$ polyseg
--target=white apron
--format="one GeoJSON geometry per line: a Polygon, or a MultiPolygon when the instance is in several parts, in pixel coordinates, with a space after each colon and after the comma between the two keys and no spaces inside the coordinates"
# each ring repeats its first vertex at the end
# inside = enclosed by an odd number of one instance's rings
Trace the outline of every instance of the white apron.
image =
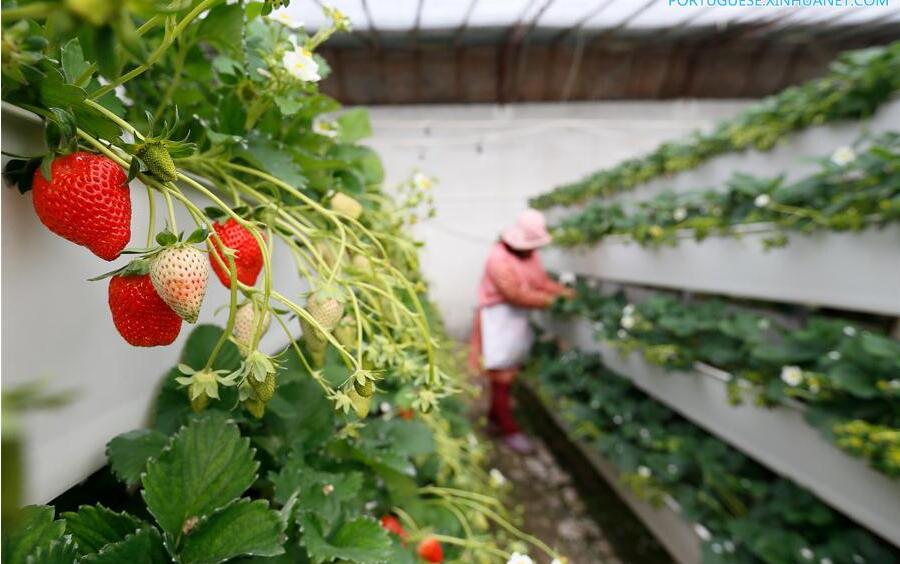
{"type": "Polygon", "coordinates": [[[482,353],[484,368],[490,370],[516,368],[523,364],[532,345],[534,336],[529,320],[529,310],[504,303],[483,307],[480,314],[482,347],[482,353]]]}

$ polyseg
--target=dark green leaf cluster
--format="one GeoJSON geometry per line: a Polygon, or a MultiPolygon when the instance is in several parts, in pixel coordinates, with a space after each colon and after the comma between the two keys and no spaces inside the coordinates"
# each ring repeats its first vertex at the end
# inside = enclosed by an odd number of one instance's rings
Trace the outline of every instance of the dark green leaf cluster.
{"type": "Polygon", "coordinates": [[[815,496],[787,479],[781,478],[638,390],[622,377],[606,368],[598,355],[559,351],[553,344],[539,344],[526,374],[548,407],[563,416],[573,437],[599,452],[622,472],[622,481],[647,500],[659,502],[667,495],[677,502],[680,513],[696,524],[698,533],[704,541],[703,560],[705,564],[741,563],[792,564],[805,561],[890,563],[900,561],[897,552],[822,503],[815,496]]]}
{"type": "Polygon", "coordinates": [[[678,194],[668,191],[630,207],[619,203],[592,202],[583,210],[560,221],[553,229],[554,243],[566,247],[595,243],[610,235],[623,235],[643,246],[675,246],[687,234],[699,242],[709,236],[740,237],[749,224],[767,223],[765,248],[787,245],[789,233],[808,233],[816,231],[855,231],[900,221],[900,133],[887,133],[872,139],[860,139],[855,150],[848,151],[853,157],[850,162],[835,162],[830,156],[821,158],[819,171],[794,182],[788,182],[782,177],[759,177],[737,173],[726,184],[724,190],[696,190],[678,194]]]}
{"type": "MultiPolygon", "coordinates": [[[[772,316],[743,309],[716,299],[686,302],[672,295],[658,292],[643,302],[630,304],[623,294],[603,295],[580,281],[576,299],[556,303],[557,314],[581,316],[593,322],[597,338],[608,341],[624,351],[640,351],[649,362],[672,369],[690,369],[699,361],[731,373],[730,391],[733,401],[738,402],[749,392],[760,405],[775,405],[790,398],[809,404],[808,420],[822,430],[826,437],[836,440],[832,430],[835,425],[857,420],[896,431],[900,428],[900,342],[876,331],[863,329],[853,322],[833,318],[811,317],[800,327],[789,327],[772,316]]],[[[874,466],[892,476],[900,476],[893,465],[873,462],[874,466]]],[[[862,451],[838,440],[837,444],[859,455],[862,451]]],[[[879,455],[865,456],[874,462],[879,455]]]]}
{"type": "Polygon", "coordinates": [[[685,141],[664,143],[648,155],[627,160],[611,168],[599,171],[575,183],[564,185],[531,200],[531,205],[540,209],[583,202],[593,197],[604,196],[626,191],[652,179],[688,170],[722,154],[752,149],[768,151],[788,135],[808,127],[833,121],[864,118],[872,114],[900,88],[900,41],[882,48],[874,48],[846,53],[834,63],[828,75],[769,97],[732,119],[722,121],[709,133],[695,133],[685,141]]]}

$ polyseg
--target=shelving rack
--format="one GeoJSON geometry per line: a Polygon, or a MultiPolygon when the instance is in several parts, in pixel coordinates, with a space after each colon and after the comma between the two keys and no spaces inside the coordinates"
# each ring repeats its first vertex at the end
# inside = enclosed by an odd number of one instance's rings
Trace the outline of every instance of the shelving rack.
{"type": "Polygon", "coordinates": [[[777,473],[807,488],[835,508],[900,548],[900,484],[871,469],[860,459],[849,456],[822,437],[818,431],[804,420],[802,405],[789,405],[764,408],[748,404],[734,406],[729,403],[727,384],[731,375],[701,363],[690,371],[667,371],[644,360],[639,351],[623,356],[608,343],[595,340],[592,325],[586,320],[555,322],[544,318],[540,324],[565,342],[583,351],[599,353],[611,370],[625,376],[641,390],[777,473]]]}

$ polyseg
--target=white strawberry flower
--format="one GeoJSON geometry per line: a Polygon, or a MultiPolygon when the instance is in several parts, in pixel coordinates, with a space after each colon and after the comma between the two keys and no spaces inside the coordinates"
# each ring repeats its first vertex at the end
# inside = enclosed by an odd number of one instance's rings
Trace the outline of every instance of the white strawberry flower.
{"type": "Polygon", "coordinates": [[[560,283],[567,285],[573,285],[576,281],[576,275],[570,271],[560,273],[559,278],[560,283]]]}
{"type": "Polygon", "coordinates": [[[726,552],[731,553],[735,552],[735,545],[732,541],[728,540],[723,543],[724,549],[725,547],[726,552]]]}
{"type": "Polygon", "coordinates": [[[815,555],[813,551],[809,548],[805,547],[800,550],[800,554],[803,558],[807,560],[811,560],[813,559],[815,555]]]}
{"type": "Polygon", "coordinates": [[[551,564],[564,564],[564,559],[558,558],[554,558],[551,562],[551,564]]]}
{"type": "Polygon", "coordinates": [[[761,194],[756,197],[754,201],[754,205],[759,208],[764,208],[768,206],[771,202],[771,197],[767,194],[761,194]]]}
{"type": "Polygon", "coordinates": [[[339,132],[339,125],[334,121],[325,119],[321,116],[317,116],[312,123],[312,131],[318,135],[330,138],[335,138],[339,132]]]}
{"type": "Polygon", "coordinates": [[[635,309],[635,305],[630,303],[623,308],[622,312],[623,316],[630,316],[634,313],[635,309]]]}
{"type": "Polygon", "coordinates": [[[683,207],[679,207],[674,210],[673,215],[673,219],[678,222],[683,221],[687,216],[687,210],[683,207]]]}
{"type": "Polygon", "coordinates": [[[285,10],[282,10],[270,15],[268,18],[292,30],[296,30],[302,28],[304,24],[292,16],[285,10]]]}
{"type": "Polygon", "coordinates": [[[841,147],[834,151],[831,157],[831,161],[836,165],[841,167],[845,166],[855,160],[857,155],[851,147],[844,146],[846,147],[841,147]]]}
{"type": "Polygon", "coordinates": [[[307,82],[318,82],[321,78],[319,71],[318,65],[314,59],[312,52],[304,47],[298,46],[292,50],[288,51],[283,55],[282,62],[287,71],[299,80],[307,82]]]}
{"type": "Polygon", "coordinates": [[[522,554],[514,551],[510,557],[507,562],[507,564],[534,564],[533,560],[526,554],[522,554]]]}
{"type": "Polygon", "coordinates": [[[327,17],[331,19],[333,24],[336,29],[344,31],[351,31],[351,24],[349,18],[339,10],[329,5],[324,5],[323,10],[327,17]]]}
{"type": "Polygon", "coordinates": [[[492,468],[489,473],[490,485],[495,488],[500,488],[504,486],[507,482],[506,478],[501,471],[496,468],[492,468]]]}
{"type": "Polygon", "coordinates": [[[694,530],[697,535],[702,541],[706,542],[711,540],[712,536],[711,532],[703,525],[697,522],[694,526],[694,530]]]}
{"type": "Polygon", "coordinates": [[[845,336],[852,337],[856,335],[857,331],[854,327],[850,326],[845,326],[842,331],[845,336]]]}
{"type": "Polygon", "coordinates": [[[434,182],[431,178],[424,174],[420,172],[416,172],[413,177],[413,183],[416,188],[420,190],[427,190],[433,187],[434,182]]]}
{"type": "Polygon", "coordinates": [[[643,478],[649,478],[652,474],[652,473],[651,469],[645,466],[640,466],[637,470],[638,475],[643,478]]]}
{"type": "Polygon", "coordinates": [[[841,359],[841,353],[838,351],[829,351],[831,352],[827,353],[827,358],[833,361],[836,361],[841,359]]]}
{"type": "Polygon", "coordinates": [[[780,375],[781,380],[790,386],[795,387],[799,385],[803,382],[803,372],[801,368],[796,366],[783,366],[780,375]]]}
{"type": "Polygon", "coordinates": [[[617,332],[617,337],[620,339],[624,339],[628,337],[628,332],[623,329],[619,329],[617,332]]]}
{"type": "Polygon", "coordinates": [[[833,564],[833,562],[830,558],[826,557],[820,559],[820,564],[833,564]]]}
{"type": "Polygon", "coordinates": [[[620,324],[623,329],[628,330],[632,329],[636,322],[634,317],[630,315],[621,318],[620,324]]]}

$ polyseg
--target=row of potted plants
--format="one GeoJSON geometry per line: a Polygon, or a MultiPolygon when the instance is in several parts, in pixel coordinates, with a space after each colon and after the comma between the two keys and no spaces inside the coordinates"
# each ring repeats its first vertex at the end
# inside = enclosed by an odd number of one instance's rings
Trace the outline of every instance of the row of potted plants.
{"type": "Polygon", "coordinates": [[[621,472],[621,483],[643,498],[660,505],[666,497],[674,500],[676,508],[693,526],[703,545],[703,563],[753,563],[784,564],[801,562],[830,563],[897,562],[899,556],[889,546],[823,504],[814,495],[786,479],[779,477],[634,388],[628,380],[607,370],[598,355],[559,350],[554,343],[540,343],[526,374],[528,385],[534,386],[547,406],[569,422],[568,432],[588,448],[595,448],[621,472]]]}
{"type": "Polygon", "coordinates": [[[892,132],[875,137],[861,139],[852,147],[844,147],[819,160],[819,170],[796,181],[789,182],[782,176],[753,176],[745,174],[735,174],[721,190],[695,190],[677,194],[667,191],[631,206],[615,203],[593,202],[577,213],[565,217],[553,227],[554,244],[565,247],[593,244],[611,235],[621,235],[645,247],[676,246],[685,233],[700,241],[710,236],[741,237],[742,229],[751,224],[765,223],[767,234],[763,242],[766,248],[786,246],[789,233],[807,233],[819,231],[856,231],[900,220],[900,134],[892,132]]]}
{"type": "Polygon", "coordinates": [[[590,199],[627,191],[647,181],[692,169],[713,158],[726,153],[751,149],[767,151],[791,134],[808,127],[834,121],[864,118],[874,113],[879,106],[890,99],[900,87],[900,43],[894,43],[887,46],[846,53],[835,62],[826,76],[786,90],[761,101],[734,118],[722,121],[711,132],[697,132],[685,140],[664,143],[647,155],[626,160],[613,167],[599,171],[579,181],[556,188],[531,200],[531,206],[541,209],[582,203],[590,199]]]}
{"type": "Polygon", "coordinates": [[[738,403],[749,399],[760,405],[776,405],[788,399],[798,400],[807,405],[806,419],[847,452],[865,458],[872,467],[891,477],[900,477],[900,411],[897,407],[900,396],[900,343],[876,329],[862,327],[853,321],[813,316],[798,327],[780,322],[777,317],[758,311],[744,309],[717,299],[697,299],[687,302],[673,295],[660,292],[634,304],[621,292],[609,295],[599,292],[582,279],[577,285],[575,300],[557,303],[556,313],[565,316],[580,316],[592,322],[597,338],[608,342],[623,352],[640,351],[649,362],[671,369],[691,369],[696,362],[707,363],[730,374],[729,390],[732,402],[738,403]]]}

